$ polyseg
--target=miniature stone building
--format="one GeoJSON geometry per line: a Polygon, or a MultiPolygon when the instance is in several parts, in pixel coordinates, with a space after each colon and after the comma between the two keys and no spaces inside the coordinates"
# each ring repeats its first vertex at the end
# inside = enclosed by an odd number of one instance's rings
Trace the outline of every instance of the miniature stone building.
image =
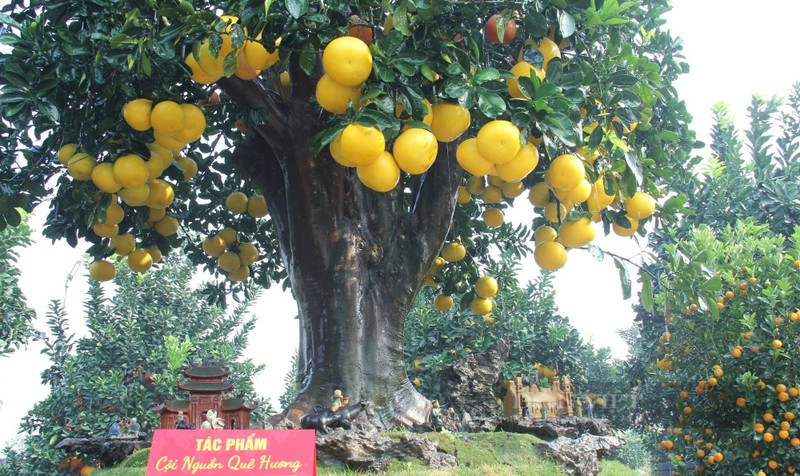
{"type": "Polygon", "coordinates": [[[568,376],[555,380],[550,388],[541,388],[534,384],[524,386],[521,376],[517,376],[515,380],[505,382],[507,392],[503,400],[504,417],[515,416],[537,418],[555,418],[574,415],[573,410],[573,399],[571,383],[568,376]]]}
{"type": "Polygon", "coordinates": [[[178,413],[183,412],[186,420],[196,428],[200,428],[207,411],[212,410],[216,411],[217,415],[224,420],[226,429],[246,429],[250,427],[250,412],[256,408],[241,398],[222,398],[223,393],[232,391],[233,385],[222,380],[229,375],[228,371],[217,365],[210,365],[202,366],[198,365],[182,372],[190,381],[178,383],[178,389],[189,393],[188,399],[178,399],[169,401],[154,408],[161,418],[160,429],[175,429],[178,421],[178,413]]]}

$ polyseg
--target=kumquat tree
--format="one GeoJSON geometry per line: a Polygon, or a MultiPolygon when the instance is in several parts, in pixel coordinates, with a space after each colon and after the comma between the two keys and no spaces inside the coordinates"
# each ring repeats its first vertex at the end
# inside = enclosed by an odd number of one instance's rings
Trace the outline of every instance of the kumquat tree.
{"type": "Polygon", "coordinates": [[[46,201],[50,208],[44,235],[88,248],[95,280],[110,279],[116,273],[115,260],[126,259],[132,271],[146,272],[162,253],[182,253],[219,277],[219,294],[280,282],[294,291],[302,330],[298,363],[302,387],[292,408],[306,410],[339,386],[354,400],[372,400],[375,422],[384,427],[424,421],[431,404],[415,390],[403,366],[403,330],[406,316],[424,282],[454,290],[458,302],[479,316],[491,312],[497,285],[485,272],[497,249],[532,253],[546,271],[564,267],[569,249],[587,247],[599,231],[631,235],[675,215],[680,197],[663,200],[694,142],[685,109],[671,84],[686,67],[680,60],[680,44],[663,29],[668,0],[388,1],[60,0],[12,0],[0,11],[0,164],[0,226],[16,225],[20,213],[46,201]],[[504,222],[504,210],[527,189],[531,222],[515,227],[504,222]]]}

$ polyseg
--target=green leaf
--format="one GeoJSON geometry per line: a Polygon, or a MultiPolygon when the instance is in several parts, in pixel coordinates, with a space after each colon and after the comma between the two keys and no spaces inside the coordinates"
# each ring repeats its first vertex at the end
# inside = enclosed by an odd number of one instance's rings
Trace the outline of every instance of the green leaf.
{"type": "Polygon", "coordinates": [[[394,28],[396,29],[405,36],[411,36],[411,32],[408,23],[408,11],[406,5],[403,3],[395,9],[393,16],[392,14],[394,28]]]}
{"type": "Polygon", "coordinates": [[[264,3],[265,17],[267,17],[269,13],[269,11],[274,0],[265,0],[264,3]]]}
{"type": "Polygon", "coordinates": [[[286,0],[286,7],[289,13],[293,18],[298,19],[308,11],[308,0],[286,0]]]}
{"type": "Polygon", "coordinates": [[[614,258],[614,262],[619,272],[621,286],[622,286],[623,299],[629,299],[631,296],[631,279],[628,271],[624,263],[617,258],[614,258]]]}
{"type": "Polygon", "coordinates": [[[641,301],[642,305],[647,312],[652,312],[654,303],[653,299],[653,295],[652,282],[650,276],[645,273],[641,275],[642,284],[641,295],[641,301]]]}
{"type": "Polygon", "coordinates": [[[488,81],[495,80],[500,78],[500,74],[498,70],[492,67],[488,67],[478,71],[471,79],[475,82],[479,82],[477,83],[488,81]]]}
{"type": "Polygon", "coordinates": [[[672,142],[680,142],[680,136],[677,132],[665,130],[658,133],[656,136],[659,139],[672,142]]]}
{"type": "Polygon", "coordinates": [[[604,260],[605,254],[599,246],[592,244],[587,245],[587,250],[589,253],[596,261],[601,262],[604,260]]]}
{"type": "Polygon", "coordinates": [[[629,152],[625,152],[624,156],[629,169],[633,174],[635,178],[638,185],[641,185],[643,182],[643,172],[639,158],[629,152]]]}
{"type": "Polygon", "coordinates": [[[306,74],[310,76],[313,72],[316,67],[317,63],[317,54],[314,48],[314,45],[308,42],[303,45],[303,48],[300,54],[299,62],[301,68],[306,74]]]}
{"type": "Polygon", "coordinates": [[[499,95],[495,93],[484,91],[480,91],[478,95],[478,109],[489,118],[494,118],[504,113],[506,109],[506,104],[503,98],[499,95]]]}
{"type": "Polygon", "coordinates": [[[594,128],[589,138],[588,145],[587,143],[589,149],[596,149],[602,142],[603,136],[603,132],[602,127],[599,126],[594,128]]]}
{"type": "Polygon", "coordinates": [[[566,38],[571,36],[576,30],[576,23],[574,19],[570,14],[565,11],[560,11],[558,16],[560,33],[562,37],[566,38]]]}

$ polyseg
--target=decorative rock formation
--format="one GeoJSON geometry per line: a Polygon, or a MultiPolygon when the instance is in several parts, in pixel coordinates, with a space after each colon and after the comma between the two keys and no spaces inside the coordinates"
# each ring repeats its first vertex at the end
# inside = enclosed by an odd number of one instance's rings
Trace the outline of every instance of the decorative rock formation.
{"type": "Polygon", "coordinates": [[[319,462],[328,465],[342,464],[356,471],[385,472],[392,461],[420,460],[432,468],[443,468],[456,466],[456,459],[454,455],[444,452],[437,443],[422,436],[410,433],[403,434],[399,439],[382,436],[376,433],[366,434],[352,431],[348,432],[337,430],[325,435],[317,435],[317,458],[319,462]]]}
{"type": "MultiPolygon", "coordinates": [[[[441,393],[444,397],[443,406],[447,408],[453,408],[463,423],[463,415],[468,414],[472,420],[463,431],[475,431],[482,428],[484,422],[488,420],[498,420],[498,406],[494,392],[494,386],[498,379],[502,362],[507,358],[509,351],[509,345],[507,340],[501,338],[482,353],[470,354],[442,370],[440,378],[441,393]]],[[[494,430],[490,423],[486,430],[494,430]]]]}
{"type": "Polygon", "coordinates": [[[625,444],[625,440],[616,436],[600,436],[585,434],[577,438],[569,438],[561,437],[546,443],[540,443],[538,447],[543,454],[551,457],[559,463],[567,475],[592,476],[597,475],[602,469],[599,463],[600,456],[605,454],[614,449],[625,444]]]}
{"type": "Polygon", "coordinates": [[[98,459],[104,467],[109,467],[123,460],[128,456],[137,450],[150,447],[150,441],[127,438],[66,438],[58,443],[55,447],[57,449],[63,449],[72,452],[88,454],[98,459]]]}
{"type": "Polygon", "coordinates": [[[580,417],[569,417],[549,419],[539,419],[511,417],[501,419],[498,429],[509,432],[531,434],[546,440],[552,440],[560,437],[575,438],[584,434],[603,436],[611,434],[611,425],[609,419],[596,419],[580,417]]]}

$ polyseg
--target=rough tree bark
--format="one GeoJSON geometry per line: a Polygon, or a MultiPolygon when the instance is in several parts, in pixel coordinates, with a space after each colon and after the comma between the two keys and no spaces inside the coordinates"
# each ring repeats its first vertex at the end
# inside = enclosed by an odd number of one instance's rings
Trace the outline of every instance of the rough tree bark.
{"type": "Polygon", "coordinates": [[[372,422],[384,428],[424,421],[430,410],[430,402],[417,392],[408,379],[403,362],[404,324],[408,311],[442,245],[452,220],[461,171],[455,160],[455,144],[441,144],[437,160],[426,174],[412,177],[389,193],[377,193],[360,184],[354,169],[345,169],[331,158],[326,147],[319,156],[315,155],[311,137],[325,126],[320,112],[307,101],[314,86],[304,74],[297,73],[290,99],[255,83],[228,78],[219,84],[236,101],[247,107],[266,110],[270,118],[235,150],[234,163],[254,180],[263,190],[280,243],[281,257],[287,270],[297,304],[302,328],[299,365],[304,387],[291,409],[307,413],[314,404],[328,405],[334,389],[339,388],[354,401],[371,400],[372,422]]]}

